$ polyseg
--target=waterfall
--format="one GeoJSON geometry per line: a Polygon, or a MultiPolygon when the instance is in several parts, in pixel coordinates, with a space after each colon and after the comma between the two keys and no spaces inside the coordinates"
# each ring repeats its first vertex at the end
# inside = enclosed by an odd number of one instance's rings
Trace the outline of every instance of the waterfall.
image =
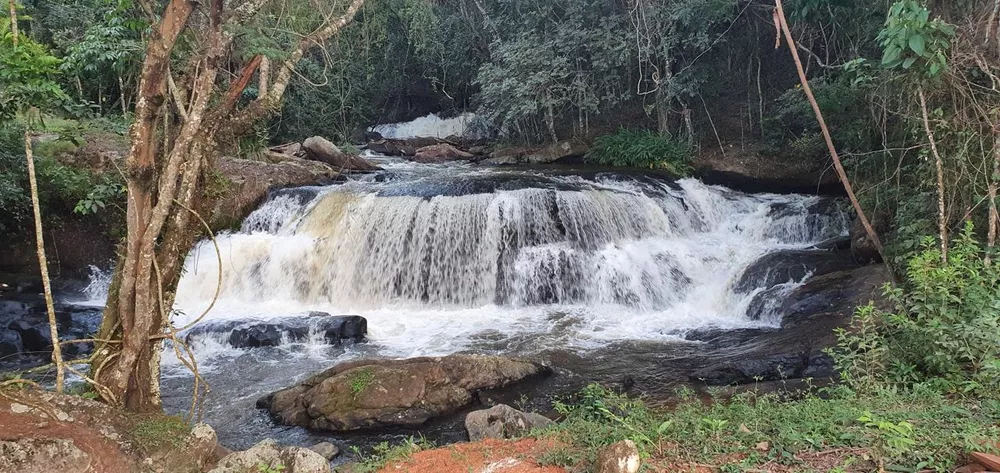
{"type": "MultiPolygon", "coordinates": [[[[316,309],[339,313],[358,313],[369,317],[373,339],[406,351],[422,343],[453,346],[490,329],[506,333],[546,333],[573,346],[624,338],[659,339],[702,326],[741,327],[779,322],[772,319],[751,320],[746,311],[753,295],[732,290],[734,282],[758,257],[777,250],[803,248],[847,233],[846,215],[823,198],[802,196],[748,195],[688,179],[674,182],[604,173],[589,177],[439,168],[393,179],[374,179],[320,189],[279,192],[246,220],[241,231],[217,238],[223,258],[221,299],[210,319],[283,317],[316,309]]],[[[215,292],[219,269],[211,242],[203,242],[191,252],[178,291],[179,324],[199,314],[215,292]]]]}
{"type": "Polygon", "coordinates": [[[489,133],[484,121],[476,115],[471,113],[464,113],[455,117],[444,119],[435,114],[431,114],[408,122],[378,125],[373,129],[387,139],[403,139],[419,137],[442,138],[454,136],[477,139],[488,137],[489,133]]]}

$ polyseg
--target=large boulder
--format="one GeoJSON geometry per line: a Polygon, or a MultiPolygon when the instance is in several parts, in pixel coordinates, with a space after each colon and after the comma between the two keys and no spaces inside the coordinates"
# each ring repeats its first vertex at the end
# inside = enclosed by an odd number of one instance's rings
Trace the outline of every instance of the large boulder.
{"type": "Polygon", "coordinates": [[[211,213],[210,224],[215,231],[239,226],[244,219],[263,202],[271,190],[286,188],[325,184],[341,179],[340,174],[328,164],[283,155],[281,162],[274,163],[222,157],[217,162],[218,178],[211,181],[206,192],[216,197],[211,213]]]}
{"type": "Polygon", "coordinates": [[[460,150],[448,143],[443,143],[419,148],[416,152],[413,158],[414,161],[422,163],[438,163],[459,160],[467,160],[473,158],[473,154],[460,150]]]}
{"type": "Polygon", "coordinates": [[[502,148],[490,153],[489,157],[481,162],[488,164],[501,165],[524,164],[548,164],[583,158],[589,150],[589,146],[586,142],[579,140],[569,140],[538,147],[516,147],[502,148]]]}
{"type": "Polygon", "coordinates": [[[468,414],[465,419],[465,425],[470,441],[476,442],[487,438],[506,439],[517,437],[536,428],[542,428],[552,425],[553,421],[539,414],[522,412],[504,404],[500,404],[488,409],[474,411],[468,414]]]}
{"type": "Polygon", "coordinates": [[[587,143],[579,140],[569,140],[555,143],[535,149],[525,154],[522,158],[523,161],[532,164],[548,164],[566,160],[573,158],[581,158],[589,152],[590,147],[587,143]]]}
{"type": "Polygon", "coordinates": [[[275,420],[283,424],[333,431],[345,431],[389,427],[416,427],[433,418],[455,412],[472,403],[479,391],[502,388],[538,376],[550,373],[550,368],[533,362],[490,356],[468,355],[453,355],[439,358],[418,358],[399,360],[363,360],[341,364],[311,377],[298,385],[273,393],[259,400],[258,407],[267,408],[275,420]]]}
{"type": "Polygon", "coordinates": [[[214,469],[207,473],[257,473],[261,471],[280,471],[284,473],[330,473],[329,461],[318,453],[306,448],[290,446],[284,448],[271,439],[266,439],[247,450],[232,453],[222,458],[214,469]]]}
{"type": "Polygon", "coordinates": [[[741,149],[730,145],[723,154],[718,148],[709,148],[695,157],[693,164],[697,176],[707,183],[721,185],[747,192],[805,193],[810,194],[818,193],[839,195],[843,193],[843,188],[835,172],[829,170],[829,157],[817,158],[809,158],[796,155],[786,157],[766,154],[753,149],[741,149]]]}
{"type": "Polygon", "coordinates": [[[331,142],[319,136],[315,136],[306,139],[302,144],[307,159],[322,162],[329,165],[340,172],[369,172],[382,169],[362,158],[355,156],[351,156],[343,152],[335,145],[331,142]]]}
{"type": "Polygon", "coordinates": [[[885,266],[867,266],[847,271],[839,271],[811,279],[779,300],[777,312],[781,317],[781,328],[691,333],[687,338],[726,348],[727,355],[707,361],[706,366],[689,374],[689,381],[711,385],[729,385],[803,378],[826,380],[836,376],[833,360],[823,351],[837,342],[834,329],[848,325],[857,307],[873,302],[878,306],[885,307],[882,287],[891,279],[885,266]]]}
{"type": "Polygon", "coordinates": [[[767,288],[780,284],[795,281],[800,281],[808,275],[817,276],[839,271],[851,270],[859,266],[854,260],[849,252],[841,251],[806,250],[780,250],[763,256],[747,267],[737,280],[734,287],[735,292],[748,293],[759,288],[767,288]]]}

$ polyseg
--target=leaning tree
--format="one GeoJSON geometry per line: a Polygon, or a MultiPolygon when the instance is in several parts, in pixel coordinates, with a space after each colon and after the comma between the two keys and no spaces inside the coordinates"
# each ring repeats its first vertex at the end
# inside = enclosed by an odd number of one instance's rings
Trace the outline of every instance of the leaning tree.
{"type": "MultiPolygon", "coordinates": [[[[170,312],[186,254],[207,227],[198,212],[207,207],[206,181],[211,175],[223,136],[227,141],[250,131],[254,125],[279,111],[284,93],[300,60],[313,48],[319,48],[352,21],[365,0],[171,0],[162,3],[143,0],[139,4],[152,21],[135,106],[135,120],[130,130],[131,148],[123,170],[127,187],[127,233],[110,291],[88,379],[106,402],[135,411],[160,410],[159,383],[159,356],[163,340],[172,338],[179,329],[170,325],[170,312]],[[258,95],[248,102],[243,93],[254,76],[259,82],[258,95]]],[[[187,362],[194,363],[188,352],[187,362]]]]}

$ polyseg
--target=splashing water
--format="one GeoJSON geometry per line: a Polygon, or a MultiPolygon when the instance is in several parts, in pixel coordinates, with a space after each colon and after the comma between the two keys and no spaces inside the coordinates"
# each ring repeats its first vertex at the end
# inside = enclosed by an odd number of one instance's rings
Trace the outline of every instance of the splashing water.
{"type": "MultiPolygon", "coordinates": [[[[781,323],[773,317],[754,320],[746,315],[752,294],[733,292],[732,284],[755,259],[774,250],[804,248],[847,233],[846,216],[817,197],[742,194],[689,179],[674,183],[648,178],[605,173],[586,177],[549,175],[537,172],[480,170],[466,166],[395,165],[383,176],[326,188],[279,192],[245,221],[242,232],[218,237],[223,259],[222,295],[207,322],[241,319],[278,320],[317,309],[336,314],[358,313],[369,319],[370,338],[385,356],[451,353],[488,339],[532,336],[532,350],[555,347],[596,348],[618,340],[671,340],[691,329],[705,327],[737,328],[781,323]]],[[[178,290],[176,324],[183,325],[202,312],[214,295],[219,269],[210,243],[202,243],[192,252],[178,290]]]]}
{"type": "Polygon", "coordinates": [[[477,115],[470,113],[464,113],[455,117],[444,119],[435,114],[431,114],[408,122],[378,125],[373,129],[387,139],[403,139],[420,137],[443,138],[454,136],[477,139],[486,138],[488,134],[481,119],[477,115]]]}

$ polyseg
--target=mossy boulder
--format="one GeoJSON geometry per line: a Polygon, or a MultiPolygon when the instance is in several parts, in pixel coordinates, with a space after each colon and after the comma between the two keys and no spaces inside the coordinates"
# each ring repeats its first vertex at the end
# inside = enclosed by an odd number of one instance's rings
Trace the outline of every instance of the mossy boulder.
{"type": "Polygon", "coordinates": [[[332,431],[347,431],[391,427],[416,427],[433,418],[456,412],[475,401],[477,392],[502,388],[535,377],[551,373],[551,368],[532,362],[492,356],[454,355],[445,357],[396,360],[363,360],[338,365],[316,375],[295,386],[271,394],[258,401],[258,407],[268,409],[276,421],[285,424],[332,431]]]}

